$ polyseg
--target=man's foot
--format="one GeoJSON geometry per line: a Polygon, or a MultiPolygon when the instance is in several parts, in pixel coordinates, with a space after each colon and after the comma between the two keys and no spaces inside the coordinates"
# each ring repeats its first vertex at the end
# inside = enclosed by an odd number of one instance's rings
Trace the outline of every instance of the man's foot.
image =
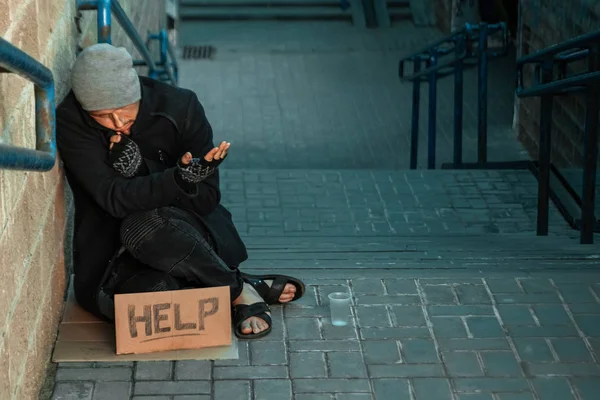
{"type": "MultiPolygon", "coordinates": [[[[283,291],[278,299],[280,303],[285,303],[289,302],[294,299],[296,291],[296,286],[292,284],[288,283],[289,284],[286,284],[283,291]]],[[[272,286],[273,282],[273,280],[264,280],[265,283],[270,287],[272,286]]]]}
{"type": "Polygon", "coordinates": [[[252,286],[268,305],[283,304],[300,299],[304,295],[305,289],[304,283],[298,279],[290,276],[275,274],[254,275],[245,273],[242,273],[243,280],[252,286]]]}
{"type": "MultiPolygon", "coordinates": [[[[243,335],[257,334],[266,330],[269,328],[269,324],[264,319],[253,316],[243,321],[239,329],[243,335]]],[[[235,306],[240,304],[251,305],[256,303],[260,303],[264,301],[256,291],[250,284],[244,282],[242,293],[231,303],[235,306]]],[[[265,313],[270,316],[269,312],[265,313]]]]}

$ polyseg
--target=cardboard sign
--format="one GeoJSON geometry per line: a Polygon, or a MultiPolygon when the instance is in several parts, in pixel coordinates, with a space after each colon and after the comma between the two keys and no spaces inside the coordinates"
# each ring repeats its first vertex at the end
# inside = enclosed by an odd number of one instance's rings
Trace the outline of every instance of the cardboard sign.
{"type": "Polygon", "coordinates": [[[115,295],[116,354],[136,354],[181,349],[192,349],[230,345],[232,341],[230,291],[229,286],[223,287],[115,295]]]}

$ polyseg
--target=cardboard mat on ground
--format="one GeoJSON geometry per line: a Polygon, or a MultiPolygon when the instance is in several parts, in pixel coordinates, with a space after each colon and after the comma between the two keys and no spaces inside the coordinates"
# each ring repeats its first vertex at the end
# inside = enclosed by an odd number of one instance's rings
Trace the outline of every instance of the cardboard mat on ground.
{"type": "Polygon", "coordinates": [[[108,362],[131,361],[186,360],[207,360],[238,359],[238,350],[237,339],[232,334],[229,301],[229,291],[228,287],[120,295],[115,298],[115,325],[99,319],[82,309],[76,302],[71,279],[67,299],[54,350],[53,362],[108,362]],[[189,346],[202,348],[184,348],[189,346]]]}

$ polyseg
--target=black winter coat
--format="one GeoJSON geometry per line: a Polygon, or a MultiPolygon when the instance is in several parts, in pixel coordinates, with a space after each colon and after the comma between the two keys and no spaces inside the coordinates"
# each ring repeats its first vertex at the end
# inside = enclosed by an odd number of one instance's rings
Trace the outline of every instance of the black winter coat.
{"type": "Polygon", "coordinates": [[[74,198],[75,212],[73,250],[75,295],[79,304],[92,313],[101,316],[96,303],[97,293],[110,260],[120,247],[119,232],[121,219],[133,213],[168,206],[174,206],[193,212],[211,234],[218,253],[229,266],[236,266],[247,258],[246,250],[231,220],[231,214],[220,204],[219,171],[197,185],[198,192],[194,195],[189,195],[178,186],[174,177],[177,161],[187,150],[195,157],[201,157],[214,147],[212,129],[206,118],[204,110],[195,93],[189,90],[175,87],[144,77],[140,77],[142,96],[138,117],[132,127],[130,138],[137,143],[150,171],[148,175],[126,179],[108,164],[109,139],[114,133],[100,125],[81,108],[74,95],[71,91],[57,109],[57,145],[74,198]]]}

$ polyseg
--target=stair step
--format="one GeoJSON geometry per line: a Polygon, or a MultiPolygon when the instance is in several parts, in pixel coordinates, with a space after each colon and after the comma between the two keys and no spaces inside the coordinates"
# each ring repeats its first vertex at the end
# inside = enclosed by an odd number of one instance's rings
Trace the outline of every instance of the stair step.
{"type": "Polygon", "coordinates": [[[388,8],[388,13],[390,17],[391,20],[407,20],[412,19],[412,14],[410,10],[410,9],[399,8],[397,9],[392,8],[388,8]]]}
{"type": "Polygon", "coordinates": [[[225,0],[221,1],[215,0],[183,0],[180,4],[180,8],[194,8],[217,7],[229,8],[230,7],[255,7],[259,8],[274,7],[303,7],[307,6],[316,7],[341,7],[341,0],[225,0]]]}
{"type": "Polygon", "coordinates": [[[352,14],[350,10],[342,10],[339,6],[335,7],[267,7],[259,8],[245,7],[239,8],[221,7],[201,7],[183,8],[179,11],[181,20],[235,20],[258,19],[285,19],[289,20],[312,19],[341,19],[348,20],[352,18],[352,14]]]}

